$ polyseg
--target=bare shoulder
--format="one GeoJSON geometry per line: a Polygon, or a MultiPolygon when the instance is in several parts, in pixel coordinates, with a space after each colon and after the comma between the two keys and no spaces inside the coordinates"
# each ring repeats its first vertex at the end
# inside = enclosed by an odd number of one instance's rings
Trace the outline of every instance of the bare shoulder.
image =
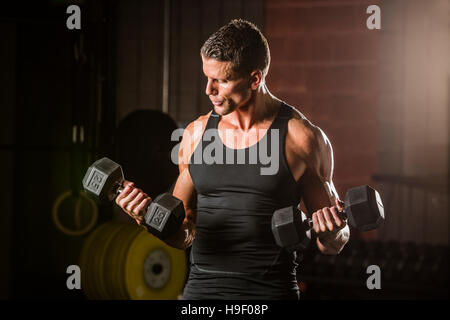
{"type": "Polygon", "coordinates": [[[195,120],[191,122],[186,126],[185,131],[186,132],[190,134],[192,136],[200,134],[200,136],[203,132],[205,128],[210,115],[212,111],[211,111],[206,114],[200,116],[195,120]]]}
{"type": "Polygon", "coordinates": [[[208,113],[200,116],[195,120],[189,123],[186,127],[184,131],[179,154],[180,162],[181,168],[180,166],[180,171],[187,166],[190,158],[200,140],[203,133],[206,127],[207,122],[212,111],[208,113]]]}
{"type": "Polygon", "coordinates": [[[288,123],[288,130],[286,140],[287,147],[295,154],[306,162],[308,167],[313,167],[317,170],[322,171],[323,166],[327,163],[326,167],[331,165],[333,155],[332,154],[332,149],[330,141],[322,129],[306,118],[301,112],[294,108],[293,116],[288,123]]]}
{"type": "Polygon", "coordinates": [[[314,124],[301,113],[301,112],[294,108],[293,117],[289,120],[288,125],[288,136],[292,141],[293,145],[297,147],[301,150],[305,152],[313,151],[318,148],[322,148],[327,146],[331,144],[328,138],[324,132],[321,128],[314,124]]]}

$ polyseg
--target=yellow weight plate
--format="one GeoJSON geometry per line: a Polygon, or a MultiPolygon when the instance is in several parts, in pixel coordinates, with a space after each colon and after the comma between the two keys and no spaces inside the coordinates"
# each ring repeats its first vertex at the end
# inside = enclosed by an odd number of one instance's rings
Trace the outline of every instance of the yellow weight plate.
{"type": "Polygon", "coordinates": [[[105,226],[100,226],[95,229],[85,241],[82,252],[82,257],[80,265],[82,277],[82,287],[86,296],[88,299],[92,298],[92,280],[90,279],[91,273],[90,271],[92,259],[90,257],[92,256],[91,251],[93,242],[97,236],[102,230],[105,226]]]}
{"type": "Polygon", "coordinates": [[[127,224],[121,223],[117,231],[109,244],[107,249],[105,253],[104,262],[104,275],[105,289],[109,298],[112,299],[120,299],[120,297],[117,293],[117,286],[114,281],[117,271],[117,265],[115,261],[116,257],[115,256],[118,249],[121,244],[125,228],[127,228],[127,224]]]}
{"type": "Polygon", "coordinates": [[[100,254],[101,250],[104,245],[104,241],[107,239],[108,235],[113,229],[113,225],[111,222],[107,222],[104,227],[94,240],[91,245],[90,256],[91,263],[90,268],[86,271],[90,273],[91,285],[91,289],[92,299],[102,299],[101,291],[100,286],[100,280],[102,275],[99,267],[101,264],[101,260],[102,258],[100,254]]]}
{"type": "Polygon", "coordinates": [[[115,222],[109,222],[109,227],[104,229],[103,236],[99,240],[96,252],[96,263],[94,271],[96,275],[95,281],[99,299],[111,299],[106,284],[109,280],[107,277],[106,271],[110,268],[105,264],[106,256],[109,246],[113,239],[121,228],[122,224],[115,222]]]}
{"type": "Polygon", "coordinates": [[[114,233],[118,227],[117,222],[110,221],[99,226],[85,241],[82,251],[80,261],[80,266],[82,274],[82,287],[88,299],[105,299],[107,298],[103,292],[101,287],[102,283],[103,272],[101,269],[103,266],[103,248],[112,236],[111,233],[114,233]]]}
{"type": "Polygon", "coordinates": [[[102,266],[101,261],[102,259],[101,252],[105,242],[110,234],[114,229],[114,222],[111,221],[104,224],[104,228],[100,231],[94,239],[91,244],[90,254],[89,258],[91,263],[86,272],[89,272],[89,278],[91,282],[90,286],[92,299],[105,299],[102,295],[101,288],[101,279],[103,275],[100,267],[102,266]]]}
{"type": "Polygon", "coordinates": [[[132,225],[128,232],[127,236],[119,253],[118,258],[118,278],[119,287],[121,294],[122,298],[129,300],[131,298],[126,287],[126,258],[130,247],[133,242],[138,235],[143,229],[139,229],[136,225],[132,225]]]}
{"type": "Polygon", "coordinates": [[[184,284],[186,273],[186,259],[184,251],[169,246],[162,241],[150,234],[145,230],[141,230],[130,246],[126,256],[125,269],[126,289],[131,299],[136,300],[175,300],[182,291],[184,284]]]}
{"type": "Polygon", "coordinates": [[[127,250],[127,246],[130,241],[129,238],[132,237],[134,232],[136,232],[136,227],[133,225],[123,223],[109,245],[105,256],[105,260],[104,264],[105,268],[105,281],[108,294],[112,299],[127,299],[124,290],[120,288],[123,277],[123,275],[120,270],[121,269],[120,265],[123,264],[124,256],[127,250]]]}
{"type": "Polygon", "coordinates": [[[82,282],[81,285],[84,292],[86,296],[90,299],[92,298],[92,289],[91,271],[92,265],[91,261],[92,253],[91,254],[92,244],[96,238],[102,231],[107,226],[104,224],[95,229],[86,239],[84,242],[80,256],[80,260],[81,278],[82,282]]]}

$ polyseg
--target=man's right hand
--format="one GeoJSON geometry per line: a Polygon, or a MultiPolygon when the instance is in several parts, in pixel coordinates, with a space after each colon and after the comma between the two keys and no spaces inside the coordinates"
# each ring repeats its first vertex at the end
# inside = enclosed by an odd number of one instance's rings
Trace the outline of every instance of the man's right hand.
{"type": "Polygon", "coordinates": [[[129,181],[125,180],[123,184],[124,189],[122,191],[116,198],[115,201],[117,205],[140,225],[142,225],[144,221],[144,217],[146,210],[148,206],[152,201],[152,199],[140,189],[134,187],[134,183],[129,181]]]}

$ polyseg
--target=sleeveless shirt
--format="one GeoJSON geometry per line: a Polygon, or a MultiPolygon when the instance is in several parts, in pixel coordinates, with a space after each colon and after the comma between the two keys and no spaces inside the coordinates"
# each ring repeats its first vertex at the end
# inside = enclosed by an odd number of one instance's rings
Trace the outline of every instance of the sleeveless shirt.
{"type": "Polygon", "coordinates": [[[288,120],[292,117],[293,108],[283,102],[280,106],[277,115],[265,134],[258,142],[243,149],[232,149],[223,144],[217,128],[221,117],[213,110],[209,118],[201,139],[190,159],[188,168],[197,193],[197,207],[196,236],[190,249],[190,268],[189,277],[183,292],[183,299],[298,299],[299,295],[296,277],[296,254],[288,252],[276,245],[271,228],[271,219],[274,211],[281,208],[298,204],[301,198],[300,189],[289,168],[285,154],[285,141],[288,120]]]}

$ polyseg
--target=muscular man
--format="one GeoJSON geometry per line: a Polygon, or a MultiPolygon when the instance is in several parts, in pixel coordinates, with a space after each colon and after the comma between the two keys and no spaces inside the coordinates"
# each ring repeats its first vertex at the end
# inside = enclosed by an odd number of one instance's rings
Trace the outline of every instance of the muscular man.
{"type": "MultiPolygon", "coordinates": [[[[338,254],[349,239],[349,228],[336,213],[343,209],[332,181],[333,169],[333,156],[330,142],[322,130],[310,122],[298,111],[270,93],[265,81],[269,69],[270,55],[268,44],[265,38],[255,25],[243,20],[233,20],[213,34],[201,48],[203,71],[207,79],[206,92],[214,109],[188,125],[184,132],[179,151],[179,175],[172,194],[183,201],[187,216],[179,231],[166,241],[171,246],[182,249],[191,248],[191,269],[183,294],[183,299],[299,299],[299,291],[296,279],[296,264],[295,253],[291,254],[276,245],[271,230],[271,218],[274,211],[280,208],[299,204],[301,199],[313,221],[313,227],[317,235],[316,245],[321,252],[327,254],[338,254]],[[262,161],[260,151],[266,148],[279,162],[275,171],[263,175],[262,170],[268,163],[262,161]],[[210,143],[215,143],[215,161],[194,161],[196,153],[201,157],[210,143]],[[236,161],[238,152],[245,159],[244,163],[236,161]],[[255,154],[259,155],[257,161],[250,161],[255,154]],[[225,154],[233,156],[225,159],[225,154]]],[[[131,182],[127,182],[125,190],[117,197],[116,203],[140,224],[143,210],[152,200],[131,182]]]]}

